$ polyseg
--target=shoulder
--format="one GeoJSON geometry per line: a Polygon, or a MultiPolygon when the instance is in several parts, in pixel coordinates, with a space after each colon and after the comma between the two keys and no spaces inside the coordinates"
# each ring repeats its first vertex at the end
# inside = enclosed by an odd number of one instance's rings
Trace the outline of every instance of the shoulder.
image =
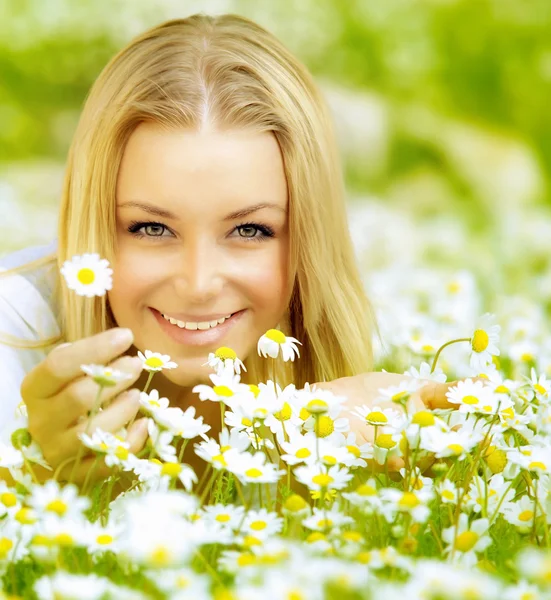
{"type": "Polygon", "coordinates": [[[1,273],[47,255],[56,249],[50,245],[26,249],[10,255],[0,260],[0,378],[2,382],[2,392],[0,396],[0,439],[4,439],[15,423],[15,410],[20,401],[20,385],[26,374],[47,355],[49,347],[35,348],[24,348],[25,342],[33,342],[59,335],[60,331],[54,310],[57,269],[48,265],[14,274],[1,275],[1,273]]]}

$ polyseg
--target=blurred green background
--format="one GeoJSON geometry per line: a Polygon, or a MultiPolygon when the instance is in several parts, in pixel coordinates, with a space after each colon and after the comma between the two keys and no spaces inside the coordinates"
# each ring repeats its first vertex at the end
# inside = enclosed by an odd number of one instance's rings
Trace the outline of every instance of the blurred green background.
{"type": "Polygon", "coordinates": [[[550,184],[551,164],[551,0],[278,0],[271,1],[221,0],[0,0],[0,255],[30,245],[49,242],[56,234],[56,213],[66,155],[86,93],[108,59],[138,33],[165,20],[203,11],[209,13],[237,12],[255,20],[278,36],[312,70],[331,106],[339,135],[351,210],[379,207],[382,212],[384,243],[370,244],[369,214],[353,230],[365,269],[378,268],[404,258],[417,264],[435,262],[455,268],[472,267],[486,285],[512,290],[526,284],[526,274],[547,277],[551,253],[550,184]],[[411,247],[404,246],[403,227],[396,240],[397,224],[406,218],[417,238],[411,247]]]}

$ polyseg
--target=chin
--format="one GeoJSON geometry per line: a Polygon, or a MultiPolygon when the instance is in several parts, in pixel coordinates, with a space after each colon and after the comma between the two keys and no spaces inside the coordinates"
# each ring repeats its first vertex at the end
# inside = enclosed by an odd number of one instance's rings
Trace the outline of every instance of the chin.
{"type": "Polygon", "coordinates": [[[167,370],[163,371],[165,378],[172,383],[180,387],[191,387],[200,384],[210,384],[212,383],[208,376],[214,372],[208,365],[204,367],[200,366],[193,368],[187,368],[183,366],[179,366],[177,369],[167,370]]]}

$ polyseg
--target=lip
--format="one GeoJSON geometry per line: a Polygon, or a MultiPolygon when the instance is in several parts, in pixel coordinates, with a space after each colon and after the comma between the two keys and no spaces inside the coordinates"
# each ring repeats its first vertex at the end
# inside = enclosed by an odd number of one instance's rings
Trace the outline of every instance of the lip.
{"type": "Polygon", "coordinates": [[[172,339],[180,344],[195,346],[206,346],[215,345],[220,346],[222,340],[233,327],[241,320],[247,309],[244,309],[235,313],[222,324],[217,325],[216,327],[205,330],[188,330],[172,324],[163,317],[159,311],[151,307],[148,307],[164,332],[172,339]]]}
{"type": "MultiPolygon", "coordinates": [[[[160,313],[160,311],[156,311],[161,314],[165,314],[170,317],[182,322],[187,322],[185,323],[194,322],[196,323],[201,322],[208,322],[224,318],[233,313],[221,313],[217,315],[201,316],[196,316],[184,315],[180,313],[160,313]]],[[[157,310],[156,308],[152,310],[157,310]]]]}

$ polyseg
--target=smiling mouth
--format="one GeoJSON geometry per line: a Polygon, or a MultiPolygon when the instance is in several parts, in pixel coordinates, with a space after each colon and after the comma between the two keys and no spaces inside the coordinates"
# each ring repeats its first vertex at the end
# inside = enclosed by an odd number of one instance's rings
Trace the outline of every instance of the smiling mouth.
{"type": "Polygon", "coordinates": [[[233,316],[238,313],[232,313],[228,315],[217,320],[201,322],[186,322],[180,321],[162,313],[160,313],[163,318],[167,321],[174,325],[178,326],[180,329],[184,329],[192,331],[199,330],[204,330],[213,329],[222,324],[233,316]]]}

